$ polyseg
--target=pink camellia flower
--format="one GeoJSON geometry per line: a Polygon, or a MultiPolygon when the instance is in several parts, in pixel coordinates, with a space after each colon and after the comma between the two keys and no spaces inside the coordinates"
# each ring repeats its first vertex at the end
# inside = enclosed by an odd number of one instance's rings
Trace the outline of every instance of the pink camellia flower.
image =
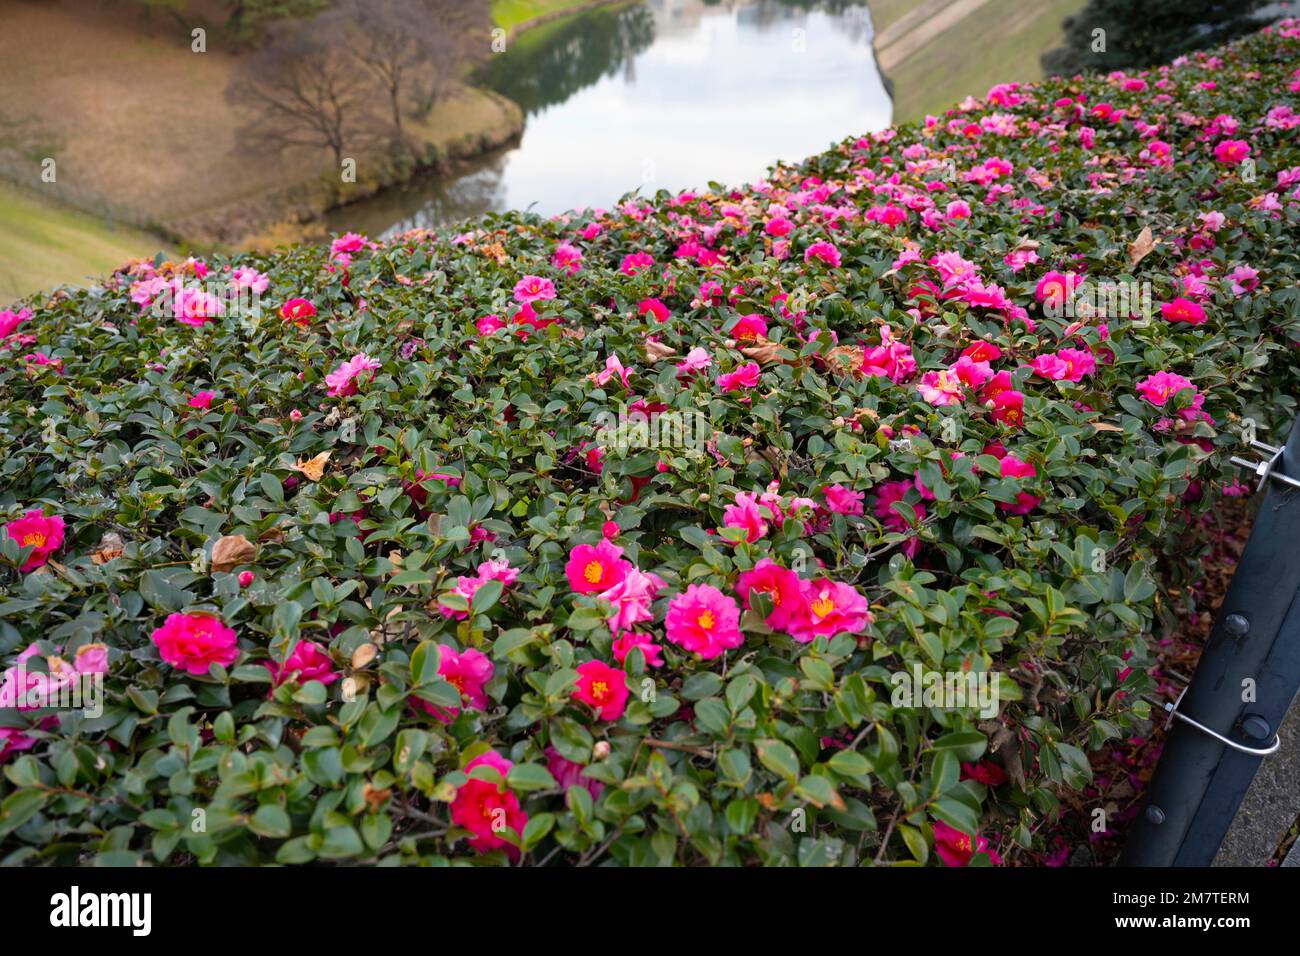
{"type": "Polygon", "coordinates": [[[985,838],[977,836],[974,840],[966,834],[936,819],[933,823],[936,852],[947,867],[965,867],[977,852],[987,853],[993,865],[1002,865],[1001,858],[985,838]]]}
{"type": "Polygon", "coordinates": [[[1183,389],[1191,389],[1195,391],[1196,387],[1191,381],[1177,374],[1161,371],[1138,382],[1135,387],[1138,393],[1151,404],[1157,406],[1163,406],[1173,396],[1183,389]]]}
{"type": "Polygon", "coordinates": [[[610,721],[618,720],[623,714],[629,694],[625,673],[600,661],[592,660],[579,665],[576,669],[579,675],[575,683],[574,698],[592,707],[600,719],[610,721]]]}
{"type": "Polygon", "coordinates": [[[475,327],[478,334],[483,337],[488,336],[505,327],[505,322],[497,314],[490,314],[476,319],[475,327]]]}
{"type": "MultiPolygon", "coordinates": [[[[911,530],[911,524],[891,506],[894,502],[902,500],[909,490],[915,486],[913,481],[901,480],[883,483],[877,487],[877,499],[874,509],[875,514],[884,524],[887,530],[894,533],[904,533],[911,530]]],[[[920,547],[919,538],[912,537],[903,549],[908,556],[913,556],[920,547]]],[[[917,502],[911,505],[918,521],[925,518],[927,510],[923,503],[917,502]]]]}
{"type": "Polygon", "coordinates": [[[917,367],[909,344],[896,339],[891,328],[885,325],[881,330],[881,345],[864,348],[861,371],[868,376],[889,378],[892,382],[899,383],[911,377],[915,372],[917,367]]]}
{"type": "MultiPolygon", "coordinates": [[[[1034,466],[1022,460],[1016,455],[1008,453],[1000,459],[1002,478],[1026,478],[1035,477],[1037,473],[1034,466]]],[[[1041,498],[1020,490],[1017,494],[1017,499],[1015,503],[997,502],[999,508],[1012,514],[1028,514],[1041,503],[1041,498]]]]}
{"type": "Polygon", "coordinates": [[[987,786],[994,787],[1000,786],[1008,780],[1007,775],[1004,769],[996,764],[986,760],[982,760],[977,763],[961,763],[961,780],[974,780],[987,786]]]}
{"type": "Polygon", "coordinates": [[[329,387],[328,396],[339,397],[351,395],[357,392],[357,379],[366,372],[381,368],[381,363],[364,353],[357,353],[350,359],[342,363],[333,371],[326,375],[325,380],[329,387]]]}
{"type": "Polygon", "coordinates": [[[770,559],[764,558],[759,560],[753,569],[739,574],[736,590],[746,609],[752,608],[751,595],[755,593],[767,594],[772,604],[772,609],[765,621],[773,629],[785,631],[789,629],[791,622],[803,614],[804,593],[798,575],[770,559]]]}
{"type": "Polygon", "coordinates": [[[864,493],[853,490],[837,483],[826,488],[824,494],[828,510],[834,513],[849,515],[862,515],[864,511],[864,493]]]}
{"type": "Polygon", "coordinates": [[[238,575],[238,581],[241,588],[247,588],[255,581],[255,573],[246,569],[238,575]]]}
{"type": "Polygon", "coordinates": [[[766,336],[768,329],[767,321],[762,315],[751,313],[740,317],[731,330],[731,335],[737,339],[751,339],[766,336]]]}
{"type": "Polygon", "coordinates": [[[553,266],[567,272],[572,275],[577,274],[581,269],[582,262],[584,257],[582,251],[568,242],[561,242],[556,248],[551,260],[553,266]]]}
{"type": "Polygon", "coordinates": [[[665,304],[657,298],[648,298],[640,302],[638,306],[638,311],[639,315],[644,316],[648,315],[653,318],[656,322],[662,323],[667,321],[671,313],[665,304]]]}
{"type": "Polygon", "coordinates": [[[712,366],[712,359],[708,352],[702,347],[693,347],[677,365],[678,375],[680,377],[702,371],[712,366]]]}
{"type": "Polygon", "coordinates": [[[442,643],[439,647],[439,675],[446,681],[456,687],[462,702],[460,707],[441,707],[416,696],[410,697],[411,703],[443,723],[450,723],[456,719],[462,708],[485,711],[490,703],[484,686],[493,678],[494,666],[488,657],[472,647],[460,652],[452,645],[442,643]]]}
{"type": "Polygon", "coordinates": [[[992,419],[1014,427],[1020,427],[1024,421],[1024,394],[1017,390],[1012,389],[997,393],[991,398],[993,406],[991,413],[992,419]]]}
{"type": "Polygon", "coordinates": [[[473,609],[473,600],[479,589],[490,580],[499,580],[505,588],[514,583],[519,573],[517,569],[511,568],[505,559],[484,562],[479,565],[475,577],[459,576],[452,592],[464,597],[469,606],[469,610],[461,610],[439,600],[437,609],[445,617],[457,620],[465,620],[473,609]]]}
{"type": "Polygon", "coordinates": [[[789,632],[796,641],[807,644],[819,636],[831,637],[839,633],[861,634],[872,620],[867,600],[853,586],[824,579],[801,581],[802,601],[798,613],[793,616],[788,626],[789,632]]]}
{"type": "Polygon", "coordinates": [[[173,313],[176,320],[184,324],[200,327],[220,316],[224,311],[224,304],[214,295],[205,291],[179,285],[174,291],[173,313]]]}
{"type": "Polygon", "coordinates": [[[604,369],[595,375],[595,381],[597,385],[603,386],[616,377],[626,389],[629,385],[629,379],[633,369],[625,368],[616,354],[610,354],[607,359],[604,369]]]}
{"type": "Polygon", "coordinates": [[[1214,157],[1218,162],[1228,165],[1235,165],[1240,163],[1250,156],[1251,150],[1249,143],[1244,140],[1223,140],[1214,148],[1214,157]]]}
{"type": "Polygon", "coordinates": [[[768,531],[768,525],[758,504],[756,494],[738,492],[735,497],[735,503],[724,508],[724,527],[746,529],[746,542],[752,543],[764,537],[768,531]]]}
{"type": "Polygon", "coordinates": [[[1207,321],[1205,310],[1198,304],[1186,298],[1178,297],[1171,302],[1161,304],[1161,314],[1167,321],[1176,323],[1180,322],[1199,326],[1207,321]]]}
{"type": "Polygon", "coordinates": [[[949,370],[961,383],[977,389],[984,385],[994,375],[988,362],[974,360],[968,356],[962,354],[949,370]]]}
{"type": "Polygon", "coordinates": [[[279,315],[284,319],[301,327],[309,327],[312,319],[318,314],[312,301],[299,297],[287,300],[279,309],[279,315]]]}
{"type": "Polygon", "coordinates": [[[966,357],[977,363],[990,363],[1000,358],[1002,354],[1001,349],[991,342],[979,341],[965,348],[961,353],[961,357],[966,357]]]}
{"type": "Polygon", "coordinates": [[[24,308],[17,311],[9,310],[0,310],[0,342],[14,333],[21,324],[31,318],[31,311],[24,308]]]}
{"type": "Polygon", "coordinates": [[[757,362],[749,362],[742,365],[732,372],[720,375],[717,380],[717,384],[724,392],[735,391],[754,387],[758,384],[761,373],[761,368],[757,362]]]}
{"type": "Polygon", "coordinates": [[[1244,295],[1255,290],[1259,286],[1258,270],[1245,265],[1239,265],[1226,277],[1230,280],[1233,293],[1238,296],[1244,295]]]}
{"type": "Polygon", "coordinates": [[[1042,276],[1035,289],[1035,298],[1045,304],[1049,314],[1058,316],[1063,315],[1067,301],[1073,298],[1078,287],[1082,281],[1082,277],[1074,273],[1062,273],[1058,271],[1049,271],[1042,276]]]}
{"type": "Polygon", "coordinates": [[[603,538],[596,546],[581,544],[572,548],[565,570],[573,592],[584,594],[596,594],[608,590],[622,581],[634,566],[622,557],[624,549],[603,538]]]}
{"type": "Polygon", "coordinates": [[[513,858],[518,857],[519,851],[505,835],[513,830],[516,842],[526,826],[528,818],[515,794],[506,788],[504,780],[513,766],[513,762],[490,750],[471,760],[464,769],[467,774],[481,766],[493,768],[500,774],[501,782],[485,780],[472,776],[458,788],[450,808],[450,818],[452,823],[473,833],[468,842],[479,854],[502,848],[513,858]]]}
{"type": "Polygon", "coordinates": [[[32,551],[19,570],[25,574],[45,565],[52,554],[62,546],[66,527],[63,518],[57,515],[46,517],[40,509],[34,509],[25,512],[22,516],[5,525],[6,534],[22,547],[32,547],[32,551]]]}
{"type": "Polygon", "coordinates": [[[335,670],[333,663],[326,649],[313,641],[300,640],[296,645],[293,652],[282,665],[268,660],[262,663],[271,672],[273,686],[277,687],[291,680],[301,684],[314,680],[324,685],[328,685],[338,680],[340,676],[335,670]]]}
{"type": "Polygon", "coordinates": [[[841,264],[841,255],[835,245],[826,241],[819,241],[810,245],[805,253],[804,259],[805,263],[817,261],[833,268],[838,268],[841,264]]]}
{"type": "Polygon", "coordinates": [[[683,592],[675,596],[670,602],[665,621],[667,640],[707,660],[720,656],[728,649],[739,646],[744,640],[739,627],[740,610],[736,602],[713,586],[692,584],[683,592]]]}
{"type": "Polygon", "coordinates": [[[200,409],[208,409],[216,393],[209,391],[202,391],[197,393],[189,399],[188,403],[189,407],[200,409]]]}
{"type": "Polygon", "coordinates": [[[959,403],[965,398],[961,380],[945,369],[926,373],[917,385],[917,389],[925,400],[938,407],[959,403]]]}
{"type": "Polygon", "coordinates": [[[556,299],[556,291],[553,283],[548,279],[532,275],[526,275],[514,285],[513,295],[516,301],[525,304],[530,304],[536,301],[556,299]]]}
{"type": "Polygon", "coordinates": [[[633,628],[638,622],[654,620],[650,607],[666,583],[655,574],[644,572],[635,567],[630,567],[622,579],[606,590],[599,592],[598,597],[612,605],[614,609],[613,613],[607,620],[611,632],[616,638],[633,628]]]}
{"type": "Polygon", "coordinates": [[[633,276],[655,264],[652,256],[645,252],[636,252],[623,257],[619,271],[628,276],[633,276]]]}
{"type": "Polygon", "coordinates": [[[151,639],[158,649],[164,661],[193,675],[206,675],[212,663],[229,667],[239,656],[236,632],[211,615],[196,613],[171,613],[163,625],[152,632],[151,639]]]}
{"type": "Polygon", "coordinates": [[[600,796],[604,789],[604,784],[599,781],[583,775],[584,765],[571,761],[564,757],[552,746],[548,745],[545,749],[546,763],[548,770],[556,780],[561,790],[566,791],[571,787],[577,786],[585,788],[594,799],[600,796]]]}
{"type": "Polygon", "coordinates": [[[508,587],[514,584],[520,574],[519,570],[510,566],[508,560],[504,558],[499,558],[480,563],[476,570],[478,578],[483,581],[497,580],[502,582],[503,587],[508,587]]]}
{"type": "Polygon", "coordinates": [[[778,238],[787,236],[794,228],[793,224],[790,220],[780,216],[767,220],[764,230],[767,235],[778,238]]]}

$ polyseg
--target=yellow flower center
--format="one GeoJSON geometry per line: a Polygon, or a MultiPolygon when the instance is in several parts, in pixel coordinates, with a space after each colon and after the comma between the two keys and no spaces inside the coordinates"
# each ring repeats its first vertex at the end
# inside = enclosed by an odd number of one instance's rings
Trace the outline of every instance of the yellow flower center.
{"type": "Polygon", "coordinates": [[[812,602],[811,608],[816,615],[820,618],[824,618],[830,614],[835,608],[834,601],[826,595],[822,595],[812,602]]]}
{"type": "Polygon", "coordinates": [[[603,567],[600,562],[592,560],[586,565],[583,571],[583,576],[588,583],[595,584],[599,582],[603,576],[603,567]]]}
{"type": "Polygon", "coordinates": [[[697,621],[698,626],[706,630],[711,630],[715,625],[715,619],[713,613],[707,609],[698,614],[697,621]]]}
{"type": "Polygon", "coordinates": [[[21,546],[32,546],[41,547],[45,545],[46,541],[46,536],[38,532],[29,532],[21,538],[21,546]]]}
{"type": "Polygon", "coordinates": [[[591,696],[598,701],[603,701],[608,695],[609,691],[609,687],[607,683],[603,681],[594,681],[591,686],[591,696]]]}

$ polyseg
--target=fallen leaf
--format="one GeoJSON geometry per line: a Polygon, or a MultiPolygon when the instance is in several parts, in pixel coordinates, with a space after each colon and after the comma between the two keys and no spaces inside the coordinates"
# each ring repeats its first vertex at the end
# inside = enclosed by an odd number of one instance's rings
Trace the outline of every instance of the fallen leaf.
{"type": "Polygon", "coordinates": [[[124,552],[125,545],[123,539],[115,532],[109,532],[104,534],[96,548],[92,553],[92,560],[94,564],[101,565],[121,556],[124,552]]]}
{"type": "Polygon", "coordinates": [[[212,552],[211,569],[216,572],[228,572],[238,565],[251,563],[256,559],[257,547],[242,534],[221,537],[214,546],[212,552]]]}
{"type": "Polygon", "coordinates": [[[765,340],[756,345],[744,347],[740,349],[743,354],[758,361],[762,364],[780,363],[785,361],[779,356],[782,348],[778,343],[765,340]]]}
{"type": "Polygon", "coordinates": [[[1155,244],[1150,226],[1145,226],[1133,242],[1128,245],[1128,253],[1130,266],[1135,266],[1144,258],[1154,250],[1155,244]]]}
{"type": "Polygon", "coordinates": [[[295,469],[303,474],[313,482],[318,481],[322,478],[325,466],[331,456],[331,452],[324,452],[308,460],[298,460],[295,469]]]}
{"type": "Polygon", "coordinates": [[[1093,422],[1091,423],[1095,430],[1105,432],[1115,432],[1120,433],[1124,432],[1124,428],[1111,424],[1103,422],[1093,422]]]}
{"type": "Polygon", "coordinates": [[[677,354],[676,350],[662,343],[655,341],[646,341],[644,348],[647,361],[656,362],[664,358],[668,358],[677,354]]]}
{"type": "Polygon", "coordinates": [[[367,642],[359,646],[353,653],[351,659],[351,666],[355,669],[361,669],[365,667],[374,660],[378,653],[377,645],[367,642]]]}

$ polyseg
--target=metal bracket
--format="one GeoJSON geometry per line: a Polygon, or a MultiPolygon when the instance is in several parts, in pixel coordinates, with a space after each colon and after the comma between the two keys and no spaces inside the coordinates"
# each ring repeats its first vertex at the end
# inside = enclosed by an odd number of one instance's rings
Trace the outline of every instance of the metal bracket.
{"type": "Polygon", "coordinates": [[[1161,706],[1170,714],[1164,729],[1169,728],[1174,718],[1181,720],[1201,732],[1235,750],[1252,756],[1261,757],[1269,756],[1277,752],[1281,746],[1280,736],[1275,733],[1272,743],[1267,748],[1253,748],[1237,743],[1195,720],[1178,710],[1183,698],[1187,691],[1185,687],[1174,703],[1166,703],[1161,706]]]}
{"type": "Polygon", "coordinates": [[[1257,441],[1251,441],[1250,446],[1254,449],[1266,453],[1269,457],[1263,461],[1253,461],[1233,456],[1230,461],[1237,466],[1253,471],[1259,480],[1256,491],[1263,490],[1270,478],[1274,478],[1300,489],[1300,481],[1285,474],[1277,468],[1285,449],[1257,441]]]}

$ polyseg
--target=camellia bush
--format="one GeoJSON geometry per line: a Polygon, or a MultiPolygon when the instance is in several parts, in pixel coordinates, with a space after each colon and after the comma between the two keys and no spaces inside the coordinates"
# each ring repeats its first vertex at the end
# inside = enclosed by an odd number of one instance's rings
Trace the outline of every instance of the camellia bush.
{"type": "Polygon", "coordinates": [[[1245,489],[1226,462],[1244,434],[1280,435],[1294,418],[1300,313],[1295,242],[1300,215],[1300,23],[1289,22],[1152,71],[999,86],[937,118],[843,142],[752,187],[628,198],[612,211],[489,216],[443,235],[417,231],[381,242],[354,235],[266,256],[130,263],[96,287],[35,298],[0,314],[0,654],[0,859],[7,863],[292,864],[314,862],[554,865],[1000,864],[1042,850],[1042,828],[1090,779],[1089,752],[1146,726],[1153,639],[1172,617],[1154,562],[1195,559],[1171,547],[1199,514],[1245,489]]]}

